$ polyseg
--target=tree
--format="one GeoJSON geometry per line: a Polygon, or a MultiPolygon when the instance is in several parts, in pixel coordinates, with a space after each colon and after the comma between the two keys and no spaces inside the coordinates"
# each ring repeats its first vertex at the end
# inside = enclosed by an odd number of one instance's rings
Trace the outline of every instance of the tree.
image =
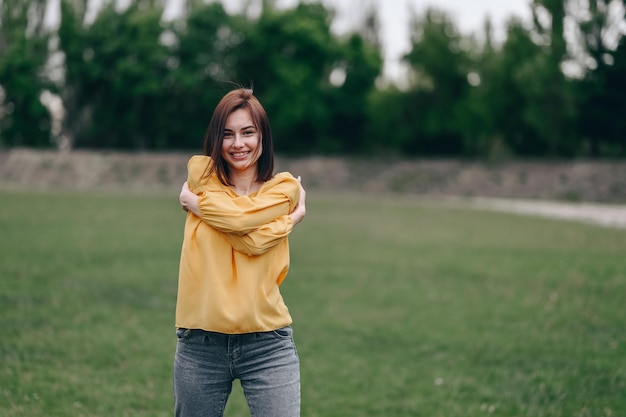
{"type": "Polygon", "coordinates": [[[329,104],[333,110],[330,131],[320,139],[319,151],[326,152],[358,153],[365,151],[367,144],[367,133],[369,97],[375,89],[376,81],[382,70],[382,59],[381,44],[379,38],[379,24],[375,9],[370,9],[366,14],[360,30],[348,36],[347,40],[339,45],[339,52],[331,77],[329,104]]]}
{"type": "Polygon", "coordinates": [[[320,4],[299,3],[294,9],[279,10],[266,3],[257,21],[242,21],[239,27],[242,41],[235,47],[227,58],[234,62],[234,79],[252,84],[266,109],[272,122],[276,149],[283,152],[312,152],[320,146],[319,141],[328,134],[332,121],[332,109],[329,105],[330,74],[338,58],[339,46],[330,31],[331,14],[320,4]]]}
{"type": "Polygon", "coordinates": [[[164,46],[158,42],[162,31],[160,21],[162,10],[149,4],[143,7],[133,2],[125,11],[117,12],[112,4],[105,5],[91,25],[87,26],[82,23],[81,15],[68,3],[64,3],[61,27],[59,33],[62,47],[66,55],[66,72],[65,83],[67,107],[76,113],[69,129],[74,137],[74,145],[81,147],[141,149],[155,149],[164,148],[168,139],[164,130],[167,120],[157,116],[164,103],[163,81],[166,77],[167,54],[164,46]]]}
{"type": "Polygon", "coordinates": [[[168,68],[169,72],[166,83],[171,94],[167,103],[168,114],[177,116],[168,122],[168,131],[170,136],[176,139],[170,145],[177,148],[201,148],[203,135],[215,105],[227,90],[233,87],[231,77],[235,70],[231,51],[243,40],[237,24],[240,17],[228,15],[220,3],[206,3],[198,1],[186,3],[188,7],[183,16],[168,27],[166,33],[172,37],[169,48],[168,68]]]}
{"type": "Polygon", "coordinates": [[[537,135],[531,147],[522,143],[518,148],[521,153],[535,154],[546,154],[552,156],[572,156],[580,153],[581,149],[580,139],[576,132],[576,111],[572,84],[565,76],[561,67],[567,56],[567,49],[564,36],[565,4],[566,0],[534,0],[532,4],[534,26],[533,30],[539,38],[539,52],[521,63],[517,75],[517,80],[529,105],[523,109],[523,118],[537,135]],[[540,15],[550,17],[541,20],[540,15]]]}
{"type": "Polygon", "coordinates": [[[264,2],[261,14],[256,16],[246,10],[236,15],[227,14],[220,3],[207,4],[199,0],[187,2],[184,14],[172,22],[160,23],[161,9],[153,3],[133,2],[127,10],[116,10],[111,3],[104,4],[92,24],[84,25],[84,3],[65,0],[62,5],[62,21],[59,34],[65,57],[66,74],[63,95],[67,113],[65,130],[78,147],[139,149],[196,148],[201,146],[202,136],[215,105],[224,92],[236,85],[251,86],[262,100],[272,120],[277,150],[284,152],[333,152],[358,150],[353,136],[361,137],[367,98],[381,69],[380,53],[357,33],[342,42],[330,33],[331,12],[319,4],[301,4],[292,9],[277,10],[271,1],[264,2]],[[332,84],[330,74],[338,68],[344,71],[345,78],[340,84],[332,84]],[[112,30],[117,37],[109,37],[112,30]]]}
{"type": "Polygon", "coordinates": [[[619,26],[626,24],[626,2],[617,0],[612,1],[590,0],[587,4],[587,8],[578,9],[575,14],[578,18],[578,41],[582,46],[583,57],[580,61],[586,62],[584,76],[578,84],[581,110],[579,120],[581,132],[588,141],[590,156],[626,156],[626,119],[615,115],[626,114],[626,39],[619,26]],[[621,13],[611,12],[619,10],[621,2],[621,13]]]}
{"type": "Polygon", "coordinates": [[[498,71],[501,65],[501,51],[496,48],[493,39],[493,27],[490,19],[485,19],[483,30],[484,41],[480,42],[475,38],[471,37],[473,45],[470,51],[472,66],[468,75],[469,88],[468,93],[458,107],[463,110],[459,113],[459,122],[463,127],[465,153],[469,156],[475,156],[488,158],[501,157],[503,153],[502,149],[503,139],[497,123],[498,119],[496,113],[499,109],[499,99],[509,94],[498,87],[498,71]]]}
{"type": "Polygon", "coordinates": [[[414,138],[406,150],[413,153],[448,155],[464,153],[464,141],[463,128],[459,116],[462,111],[460,104],[468,93],[469,84],[467,78],[471,68],[471,61],[464,47],[463,40],[454,23],[445,12],[429,8],[424,17],[416,16],[411,23],[411,50],[404,58],[410,65],[412,72],[412,87],[408,94],[412,97],[412,120],[407,121],[412,127],[414,138]]]}
{"type": "Polygon", "coordinates": [[[54,87],[44,73],[44,68],[48,55],[49,34],[44,25],[45,0],[34,1],[14,0],[0,2],[0,146],[25,146],[46,147],[50,146],[51,118],[50,113],[40,100],[41,93],[46,89],[50,90],[54,87]]]}
{"type": "Polygon", "coordinates": [[[396,86],[392,85],[382,89],[374,90],[368,98],[366,135],[366,150],[378,154],[418,154],[415,150],[416,132],[415,96],[399,90],[396,86]]]}
{"type": "Polygon", "coordinates": [[[490,111],[494,126],[495,134],[501,138],[502,145],[507,149],[518,155],[540,155],[548,149],[535,126],[527,121],[526,116],[528,109],[534,105],[532,98],[524,91],[526,87],[526,68],[531,68],[542,53],[541,48],[532,41],[530,32],[523,26],[522,22],[513,18],[507,25],[507,36],[500,50],[490,53],[488,58],[490,62],[483,77],[484,81],[482,87],[487,90],[490,104],[490,111]]]}

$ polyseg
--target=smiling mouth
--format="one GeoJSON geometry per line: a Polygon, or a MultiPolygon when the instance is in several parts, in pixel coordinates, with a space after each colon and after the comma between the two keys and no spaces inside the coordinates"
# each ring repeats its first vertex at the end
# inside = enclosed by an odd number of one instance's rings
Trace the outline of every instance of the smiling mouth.
{"type": "Polygon", "coordinates": [[[237,152],[231,153],[231,156],[234,158],[242,158],[246,156],[250,153],[250,151],[246,151],[244,152],[237,152]]]}

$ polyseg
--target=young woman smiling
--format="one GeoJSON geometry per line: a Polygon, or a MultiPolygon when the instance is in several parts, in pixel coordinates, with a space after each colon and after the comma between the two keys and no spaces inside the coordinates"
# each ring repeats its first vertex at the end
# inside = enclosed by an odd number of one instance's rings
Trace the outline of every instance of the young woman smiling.
{"type": "Polygon", "coordinates": [[[175,414],[181,417],[222,416],[234,380],[239,378],[252,415],[256,417],[292,417],[300,415],[300,379],[299,362],[291,327],[292,319],[279,289],[289,270],[289,252],[288,235],[306,214],[305,193],[299,180],[288,173],[273,174],[274,158],[271,132],[266,112],[251,90],[240,88],[227,93],[216,106],[205,136],[204,155],[193,156],[188,163],[188,179],[183,186],[179,197],[182,208],[187,212],[180,263],[176,315],[177,344],[174,366],[175,414]]]}

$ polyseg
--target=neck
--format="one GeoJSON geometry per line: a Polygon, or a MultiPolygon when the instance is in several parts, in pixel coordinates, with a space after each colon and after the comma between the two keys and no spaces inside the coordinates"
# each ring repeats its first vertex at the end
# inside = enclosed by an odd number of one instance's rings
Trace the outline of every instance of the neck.
{"type": "Polygon", "coordinates": [[[257,180],[257,176],[256,169],[249,169],[243,172],[231,172],[230,175],[231,188],[239,195],[247,195],[254,192],[258,190],[261,184],[257,180]]]}

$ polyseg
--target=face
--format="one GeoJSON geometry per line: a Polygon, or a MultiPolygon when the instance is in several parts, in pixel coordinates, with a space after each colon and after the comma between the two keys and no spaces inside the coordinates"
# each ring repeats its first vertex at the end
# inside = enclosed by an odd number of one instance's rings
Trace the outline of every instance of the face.
{"type": "Polygon", "coordinates": [[[225,123],[224,136],[222,146],[222,156],[231,170],[241,172],[250,169],[256,169],[257,162],[262,152],[262,147],[260,134],[253,121],[247,109],[238,109],[229,115],[225,123]]]}

